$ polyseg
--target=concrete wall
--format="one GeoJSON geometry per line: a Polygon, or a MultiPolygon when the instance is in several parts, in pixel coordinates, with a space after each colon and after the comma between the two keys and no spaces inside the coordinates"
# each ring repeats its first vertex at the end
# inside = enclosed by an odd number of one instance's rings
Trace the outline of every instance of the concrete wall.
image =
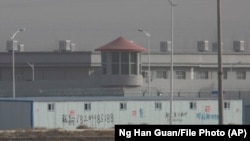
{"type": "MultiPolygon", "coordinates": [[[[75,66],[69,67],[61,66],[63,67],[47,66],[35,66],[34,75],[34,79],[35,81],[46,80],[83,80],[89,75],[91,68],[92,67],[75,66]]],[[[18,67],[15,67],[16,81],[32,81],[33,74],[32,70],[29,66],[23,67],[25,66],[20,67],[16,66],[18,67]]],[[[12,81],[12,68],[10,67],[4,67],[6,68],[1,68],[1,72],[0,77],[1,81],[12,81]]]]}
{"type": "MultiPolygon", "coordinates": [[[[184,53],[174,53],[173,58],[173,62],[175,66],[182,66],[197,65],[197,66],[201,64],[210,66],[217,67],[218,57],[216,52],[214,53],[208,52],[188,53],[182,52],[184,53]]],[[[233,65],[236,67],[241,66],[249,67],[249,64],[248,64],[250,56],[249,54],[242,52],[238,52],[240,53],[225,53],[223,54],[223,58],[222,60],[224,65],[227,65],[227,67],[233,65]],[[241,62],[240,64],[236,64],[239,62],[241,62]]],[[[150,56],[150,61],[153,66],[158,65],[156,66],[161,66],[170,65],[171,61],[170,60],[171,56],[171,52],[167,52],[165,53],[151,53],[150,56]]],[[[148,57],[147,54],[143,54],[142,57],[142,61],[143,65],[146,65],[148,61],[147,62],[148,57]]]]}
{"type": "MultiPolygon", "coordinates": [[[[32,74],[31,67],[26,62],[28,61],[35,64],[35,81],[50,81],[56,85],[57,85],[58,81],[68,81],[68,85],[81,81],[83,87],[99,87],[101,75],[100,53],[82,52],[71,52],[67,53],[57,52],[20,52],[16,54],[16,75],[20,75],[16,78],[17,83],[27,83],[22,81],[28,81],[32,80],[32,74]]],[[[200,90],[211,88],[212,89],[216,89],[217,85],[217,55],[212,53],[196,53],[194,54],[176,53],[174,57],[174,70],[186,70],[186,80],[175,80],[174,91],[184,91],[190,89],[194,90],[196,92],[200,90]],[[196,80],[195,72],[199,70],[205,70],[209,71],[209,79],[203,80],[196,80]],[[194,74],[194,80],[191,76],[191,68],[193,68],[194,74]],[[192,83],[189,83],[191,79],[192,83]]],[[[250,73],[250,66],[248,62],[250,58],[249,54],[239,53],[235,53],[233,54],[225,54],[223,57],[224,67],[228,72],[228,79],[224,80],[224,89],[244,90],[248,90],[248,86],[250,73]],[[236,70],[246,70],[247,80],[236,80],[236,70]]],[[[170,71],[170,53],[152,53],[151,56],[152,86],[161,89],[166,92],[169,91],[170,71]],[[156,70],[167,70],[168,79],[156,79],[156,70]]],[[[5,81],[11,84],[12,78],[11,55],[10,53],[0,53],[0,84],[5,81]]],[[[129,76],[124,80],[132,84],[141,85],[146,88],[147,82],[144,80],[138,79],[134,77],[129,76]]],[[[143,70],[147,70],[147,54],[143,54],[142,57],[143,70]]],[[[109,77],[104,77],[101,80],[103,84],[109,81],[109,77]]],[[[3,87],[0,89],[4,91],[12,89],[7,87],[3,87]]],[[[109,82],[118,83],[120,83],[120,80],[114,81],[113,80],[109,82]]],[[[63,85],[59,88],[61,89],[68,88],[63,85]]],[[[39,86],[42,87],[51,87],[45,84],[45,86],[39,86]]],[[[76,88],[73,84],[71,88],[76,88]]],[[[32,83],[30,87],[33,87],[32,83]]]]}
{"type": "MultiPolygon", "coordinates": [[[[70,130],[76,129],[80,125],[86,125],[90,127],[98,128],[102,129],[113,128],[115,124],[169,124],[169,111],[170,107],[169,100],[165,101],[166,100],[152,100],[148,101],[144,100],[140,101],[132,100],[124,100],[120,101],[116,100],[114,101],[95,101],[69,102],[65,101],[59,102],[34,102],[34,127],[58,128],[62,128],[70,130]],[[127,110],[120,110],[120,103],[124,102],[127,104],[127,110]],[[51,103],[55,104],[55,111],[48,111],[48,104],[53,104],[51,103]],[[91,110],[89,111],[84,110],[84,104],[89,103],[91,104],[91,110]],[[162,103],[162,109],[156,109],[155,106],[156,102],[162,103]]],[[[173,124],[218,124],[218,104],[217,100],[175,100],[173,103],[173,124]],[[190,102],[196,102],[196,109],[190,109],[190,102]]],[[[224,109],[224,117],[225,124],[243,124],[243,106],[241,100],[230,100],[230,109],[224,109]]]]}
{"type": "Polygon", "coordinates": [[[132,87],[138,86],[142,86],[143,84],[143,80],[142,75],[102,75],[100,80],[101,84],[101,86],[108,86],[106,87],[112,86],[119,87],[134,86],[132,87]]]}
{"type": "Polygon", "coordinates": [[[8,101],[0,101],[0,130],[4,130],[19,129],[29,129],[33,127],[33,120],[32,102],[26,102],[8,101]]]}
{"type": "Polygon", "coordinates": [[[245,106],[245,112],[244,119],[245,117],[244,121],[245,119],[245,124],[250,125],[250,105],[246,105],[248,106],[245,106]]]}
{"type": "MultiPolygon", "coordinates": [[[[88,76],[91,69],[91,52],[15,52],[15,70],[16,80],[24,81],[28,81],[32,80],[32,69],[29,63],[34,65],[35,80],[81,80],[88,76]]],[[[12,81],[12,53],[4,52],[0,52],[0,81],[12,81]]],[[[98,61],[97,57],[94,58],[98,61]]]]}
{"type": "MultiPolygon", "coordinates": [[[[63,65],[76,64],[89,65],[91,61],[91,52],[16,52],[15,55],[15,63],[24,65],[28,66],[27,62],[37,64],[52,64],[56,65],[65,64],[63,65]]],[[[11,66],[12,58],[12,53],[10,52],[0,52],[0,62],[1,66],[11,66]]]]}

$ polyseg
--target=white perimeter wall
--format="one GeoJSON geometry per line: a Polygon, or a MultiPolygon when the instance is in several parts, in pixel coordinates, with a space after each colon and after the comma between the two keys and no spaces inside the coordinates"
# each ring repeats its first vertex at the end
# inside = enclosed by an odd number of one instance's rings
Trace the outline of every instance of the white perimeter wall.
{"type": "MultiPolygon", "coordinates": [[[[62,128],[70,130],[75,129],[80,125],[86,125],[90,127],[101,128],[101,129],[114,127],[115,124],[169,124],[169,120],[170,102],[168,101],[88,101],[84,102],[54,102],[55,105],[55,111],[48,111],[48,104],[54,103],[52,102],[34,102],[34,106],[33,108],[34,112],[33,121],[34,128],[44,127],[47,128],[62,128]],[[127,110],[120,110],[120,102],[127,102],[127,110]],[[91,103],[91,111],[84,111],[84,103],[91,103]],[[160,110],[155,109],[155,102],[162,102],[162,109],[160,110]]],[[[215,100],[202,100],[197,101],[183,100],[177,100],[173,102],[173,124],[218,124],[218,102],[215,100]],[[196,102],[196,109],[190,109],[190,102],[196,102]]],[[[224,124],[243,124],[243,117],[242,100],[230,100],[230,109],[224,109],[224,124]]]]}

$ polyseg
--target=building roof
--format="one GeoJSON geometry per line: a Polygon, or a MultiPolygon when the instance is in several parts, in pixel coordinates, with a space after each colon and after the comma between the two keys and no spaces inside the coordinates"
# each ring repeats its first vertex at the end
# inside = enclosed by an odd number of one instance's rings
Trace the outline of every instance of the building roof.
{"type": "Polygon", "coordinates": [[[145,48],[135,44],[135,43],[132,42],[122,37],[118,37],[118,38],[100,47],[94,50],[99,51],[121,51],[138,52],[144,52],[146,49],[145,48]]]}

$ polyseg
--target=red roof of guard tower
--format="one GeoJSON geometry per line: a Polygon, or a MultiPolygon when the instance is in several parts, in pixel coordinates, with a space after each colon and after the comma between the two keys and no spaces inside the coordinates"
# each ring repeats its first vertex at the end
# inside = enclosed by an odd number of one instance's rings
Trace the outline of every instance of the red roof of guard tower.
{"type": "Polygon", "coordinates": [[[129,41],[122,37],[120,37],[116,39],[94,50],[99,51],[123,51],[138,52],[142,52],[146,50],[146,49],[129,41]]]}

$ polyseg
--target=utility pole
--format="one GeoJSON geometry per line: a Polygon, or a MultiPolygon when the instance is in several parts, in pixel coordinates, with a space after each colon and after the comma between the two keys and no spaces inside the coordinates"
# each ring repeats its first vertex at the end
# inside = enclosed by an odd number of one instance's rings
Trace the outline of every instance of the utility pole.
{"type": "Polygon", "coordinates": [[[173,47],[174,43],[174,15],[173,11],[174,9],[172,8],[178,4],[173,3],[173,1],[172,0],[168,0],[171,6],[171,60],[170,58],[171,62],[171,72],[170,87],[170,117],[169,122],[170,120],[170,125],[172,124],[172,120],[173,106],[173,85],[174,87],[173,78],[173,72],[174,74],[173,68],[174,64],[173,66],[173,61],[174,45],[173,47]]]}
{"type": "Polygon", "coordinates": [[[147,50],[148,54],[148,74],[147,72],[148,76],[147,74],[148,84],[148,95],[152,96],[150,95],[152,95],[151,88],[151,84],[150,86],[151,80],[151,73],[150,66],[151,62],[150,57],[150,47],[151,49],[150,44],[150,42],[151,38],[150,40],[151,34],[150,33],[140,28],[137,30],[145,34],[148,38],[148,52],[147,50]]]}
{"type": "MultiPolygon", "coordinates": [[[[13,91],[13,98],[17,97],[16,96],[15,81],[15,53],[16,45],[13,43],[15,42],[13,42],[12,47],[12,80],[13,78],[12,82],[13,88],[12,87],[13,91]]],[[[24,28],[20,29],[13,33],[11,37],[10,38],[11,41],[13,41],[14,41],[16,36],[18,33],[26,30],[27,29],[24,28]]]]}
{"type": "Polygon", "coordinates": [[[223,107],[224,109],[223,104],[223,87],[222,83],[223,77],[222,58],[222,42],[221,35],[222,37],[221,28],[221,0],[217,0],[217,36],[218,52],[218,106],[219,120],[219,124],[223,124],[223,107]]]}

